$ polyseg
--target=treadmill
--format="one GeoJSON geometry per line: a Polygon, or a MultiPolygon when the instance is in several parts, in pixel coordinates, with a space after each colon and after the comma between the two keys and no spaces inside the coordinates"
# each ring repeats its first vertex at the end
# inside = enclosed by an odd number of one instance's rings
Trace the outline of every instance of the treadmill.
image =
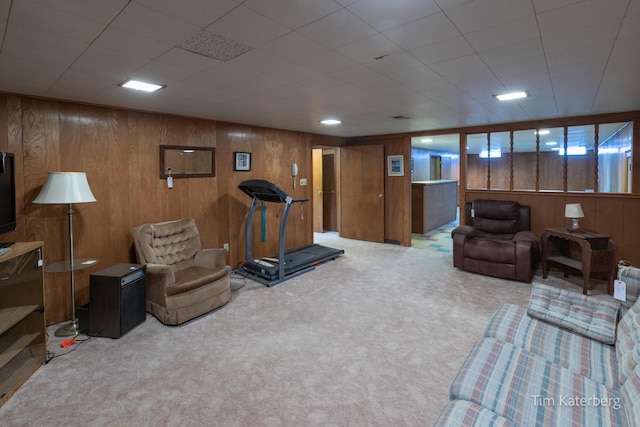
{"type": "Polygon", "coordinates": [[[239,183],[238,188],[250,197],[252,201],[247,218],[246,229],[246,245],[245,262],[242,268],[250,278],[270,287],[291,278],[312,270],[319,264],[334,259],[343,254],[345,250],[332,248],[316,244],[309,245],[299,248],[285,251],[284,247],[285,237],[285,227],[291,205],[295,203],[308,201],[310,199],[294,199],[273,183],[265,180],[247,180],[239,183]],[[278,254],[272,256],[260,258],[252,258],[252,225],[254,212],[258,201],[278,203],[284,203],[285,207],[281,218],[278,237],[278,254]]]}

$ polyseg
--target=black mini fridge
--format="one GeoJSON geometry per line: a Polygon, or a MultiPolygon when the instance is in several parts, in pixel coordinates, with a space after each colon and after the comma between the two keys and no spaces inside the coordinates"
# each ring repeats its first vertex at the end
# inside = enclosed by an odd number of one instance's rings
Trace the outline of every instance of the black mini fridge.
{"type": "Polygon", "coordinates": [[[89,333],[102,337],[119,338],[126,333],[144,321],[146,317],[146,266],[137,264],[117,264],[90,275],[89,333]]]}

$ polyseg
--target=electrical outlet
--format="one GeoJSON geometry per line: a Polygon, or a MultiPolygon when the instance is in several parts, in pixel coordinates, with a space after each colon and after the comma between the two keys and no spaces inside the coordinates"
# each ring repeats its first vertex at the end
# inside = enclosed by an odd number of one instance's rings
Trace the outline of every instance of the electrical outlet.
{"type": "Polygon", "coordinates": [[[299,183],[300,181],[300,186],[306,186],[307,184],[307,179],[305,178],[300,178],[299,183]]]}
{"type": "Polygon", "coordinates": [[[225,243],[222,245],[224,246],[222,247],[228,251],[229,251],[229,243],[225,243]]]}

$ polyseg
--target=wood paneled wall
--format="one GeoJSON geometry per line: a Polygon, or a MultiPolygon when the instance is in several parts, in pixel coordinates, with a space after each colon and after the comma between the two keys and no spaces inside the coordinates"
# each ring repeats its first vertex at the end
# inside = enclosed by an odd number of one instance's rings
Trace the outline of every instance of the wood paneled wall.
{"type": "MultiPolygon", "coordinates": [[[[49,171],[85,171],[97,203],[74,204],[75,257],[95,257],[101,261],[96,265],[76,272],[76,305],[81,306],[89,301],[89,274],[117,263],[135,261],[130,228],[144,223],[191,217],[196,221],[205,247],[221,247],[225,242],[230,244],[229,264],[234,266],[245,259],[245,225],[250,199],[236,187],[242,180],[259,178],[274,182],[295,198],[310,197],[312,179],[311,168],[311,149],[313,145],[340,145],[340,139],[296,132],[179,117],[0,94],[0,150],[16,153],[18,224],[16,231],[2,236],[3,241],[43,240],[45,265],[68,258],[67,206],[33,204],[49,171]],[[168,189],[165,180],[159,178],[159,145],[199,146],[215,148],[215,177],[174,179],[174,188],[168,189]],[[235,151],[252,152],[252,171],[236,172],[233,167],[235,151]],[[290,164],[296,162],[299,167],[299,178],[308,178],[309,186],[292,187],[290,164]]],[[[71,318],[69,273],[45,274],[45,316],[49,324],[71,318]]],[[[311,203],[300,203],[293,207],[286,227],[286,247],[290,248],[313,243],[311,203]]],[[[255,216],[253,235],[254,255],[261,256],[277,252],[278,229],[283,206],[267,204],[267,241],[260,242],[259,214],[255,216]]]]}

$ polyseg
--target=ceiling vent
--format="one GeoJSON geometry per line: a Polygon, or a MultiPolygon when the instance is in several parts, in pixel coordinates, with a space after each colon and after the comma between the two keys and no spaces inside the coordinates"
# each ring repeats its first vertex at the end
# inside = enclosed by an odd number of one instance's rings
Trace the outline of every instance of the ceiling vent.
{"type": "Polygon", "coordinates": [[[411,119],[407,116],[402,115],[398,115],[396,116],[392,116],[393,119],[400,120],[407,120],[411,119]]]}
{"type": "Polygon", "coordinates": [[[252,47],[233,40],[221,35],[214,34],[206,30],[202,30],[194,36],[188,39],[176,47],[198,54],[222,61],[228,61],[241,55],[253,49],[252,47]]]}

